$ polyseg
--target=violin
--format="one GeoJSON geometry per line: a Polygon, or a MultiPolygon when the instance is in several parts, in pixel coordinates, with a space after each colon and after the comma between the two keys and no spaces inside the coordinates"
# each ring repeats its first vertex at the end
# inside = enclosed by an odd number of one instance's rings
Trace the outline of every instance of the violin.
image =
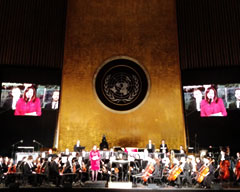
{"type": "Polygon", "coordinates": [[[87,172],[87,170],[86,166],[84,162],[82,162],[82,172],[87,172]]]}
{"type": "Polygon", "coordinates": [[[119,173],[119,169],[117,168],[118,167],[114,168],[114,173],[117,174],[119,173]]]}
{"type": "Polygon", "coordinates": [[[230,178],[230,173],[229,169],[230,165],[230,161],[228,160],[224,160],[220,162],[220,167],[219,176],[221,180],[226,180],[230,178]]]}
{"type": "Polygon", "coordinates": [[[36,173],[39,174],[41,173],[41,166],[42,165],[38,164],[36,169],[35,170],[36,173]]]}
{"type": "Polygon", "coordinates": [[[77,169],[76,171],[76,164],[74,163],[72,168],[72,172],[75,173],[76,173],[77,169]]]}

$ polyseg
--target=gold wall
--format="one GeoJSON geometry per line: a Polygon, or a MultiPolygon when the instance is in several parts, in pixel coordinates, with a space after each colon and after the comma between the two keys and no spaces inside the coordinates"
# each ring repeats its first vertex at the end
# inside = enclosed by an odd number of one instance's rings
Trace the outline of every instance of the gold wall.
{"type": "Polygon", "coordinates": [[[150,138],[158,147],[162,139],[165,139],[170,148],[179,148],[179,145],[186,145],[181,89],[180,70],[178,52],[177,30],[175,0],[68,0],[66,36],[65,43],[64,64],[62,78],[62,87],[61,104],[59,122],[59,150],[64,150],[66,147],[72,149],[77,139],[80,139],[82,145],[89,149],[95,144],[99,145],[102,135],[105,134],[110,146],[137,147],[145,147],[150,138]],[[128,113],[120,114],[111,111],[102,106],[96,96],[93,86],[93,79],[96,72],[101,65],[107,60],[116,56],[126,56],[137,60],[148,72],[150,79],[150,87],[148,96],[144,103],[137,109],[128,113]]]}

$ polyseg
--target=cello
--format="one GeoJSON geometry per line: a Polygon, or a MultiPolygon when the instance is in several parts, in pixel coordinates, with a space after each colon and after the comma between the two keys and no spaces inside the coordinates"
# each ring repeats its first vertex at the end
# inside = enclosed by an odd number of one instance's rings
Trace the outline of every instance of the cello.
{"type": "Polygon", "coordinates": [[[199,183],[201,183],[204,179],[209,173],[209,167],[212,163],[213,162],[215,161],[213,160],[210,161],[210,162],[205,165],[202,166],[199,170],[196,176],[195,180],[199,183]]]}
{"type": "Polygon", "coordinates": [[[178,163],[174,166],[173,167],[170,171],[168,176],[167,179],[169,181],[175,181],[180,174],[182,173],[183,169],[183,168],[185,164],[183,161],[183,159],[181,159],[180,163],[178,160],[178,163]],[[181,163],[180,165],[178,164],[181,163]]]}
{"type": "Polygon", "coordinates": [[[154,169],[154,164],[151,162],[147,167],[145,170],[144,174],[142,175],[142,179],[145,183],[148,179],[150,175],[151,177],[151,175],[153,172],[155,168],[154,169]]]}

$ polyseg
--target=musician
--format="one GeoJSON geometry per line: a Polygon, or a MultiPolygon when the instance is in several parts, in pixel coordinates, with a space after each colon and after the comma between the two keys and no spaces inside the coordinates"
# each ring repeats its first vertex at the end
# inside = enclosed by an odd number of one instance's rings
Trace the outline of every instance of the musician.
{"type": "Polygon", "coordinates": [[[184,165],[183,170],[183,175],[182,173],[183,177],[183,185],[185,182],[189,185],[187,186],[192,186],[192,182],[191,175],[193,169],[192,160],[189,156],[187,159],[187,160],[184,165]]]}
{"type": "Polygon", "coordinates": [[[217,164],[220,165],[220,162],[225,160],[229,160],[230,157],[227,155],[224,148],[220,148],[220,155],[219,153],[217,164]]]}
{"type": "Polygon", "coordinates": [[[25,163],[27,159],[25,156],[21,159],[23,160],[18,161],[17,166],[17,172],[19,172],[23,173],[23,168],[25,163]]]}
{"type": "Polygon", "coordinates": [[[50,165],[50,161],[49,163],[48,158],[43,158],[41,167],[40,171],[44,178],[46,183],[48,184],[49,182],[49,177],[50,165]]]}
{"type": "Polygon", "coordinates": [[[14,162],[12,158],[9,159],[8,169],[7,173],[3,173],[6,175],[5,180],[5,186],[7,186],[11,183],[15,183],[16,179],[16,174],[15,176],[16,170],[16,164],[15,166],[14,162]]]}
{"type": "Polygon", "coordinates": [[[180,145],[179,152],[179,153],[181,156],[185,156],[186,153],[185,150],[184,150],[182,145],[180,145]]]}
{"type": "Polygon", "coordinates": [[[97,146],[95,145],[94,145],[92,150],[90,152],[89,158],[91,163],[92,177],[92,182],[97,181],[98,172],[100,169],[100,156],[101,158],[99,150],[97,150],[97,146]]]}
{"type": "Polygon", "coordinates": [[[2,164],[3,166],[3,159],[1,155],[0,157],[0,185],[2,182],[3,169],[2,164]]]}
{"type": "Polygon", "coordinates": [[[186,175],[186,178],[188,174],[187,172],[189,171],[189,167],[187,165],[186,168],[185,165],[186,165],[186,161],[185,157],[181,157],[179,162],[176,158],[175,157],[175,161],[177,160],[177,161],[174,166],[171,170],[172,178],[176,177],[177,176],[176,180],[171,180],[171,177],[169,177],[170,181],[171,181],[170,184],[175,184],[179,187],[182,187],[183,181],[183,179],[185,179],[184,175],[185,177],[186,175]],[[184,166],[185,168],[185,176],[184,173],[183,174],[184,166]],[[174,175],[173,172],[174,174],[174,169],[175,170],[176,170],[174,175]]]}
{"type": "Polygon", "coordinates": [[[238,151],[236,154],[236,159],[234,165],[234,170],[235,180],[235,184],[240,181],[240,154],[238,151]]]}
{"type": "Polygon", "coordinates": [[[160,153],[164,154],[165,156],[167,152],[168,154],[168,150],[167,143],[166,145],[164,138],[161,142],[160,147],[160,153]]]}
{"type": "Polygon", "coordinates": [[[2,165],[2,171],[3,173],[7,173],[8,169],[9,162],[9,158],[8,157],[4,157],[2,165]]]}
{"type": "Polygon", "coordinates": [[[209,167],[209,172],[208,174],[204,179],[202,183],[202,185],[206,188],[211,188],[211,184],[214,178],[214,168],[212,164],[213,163],[209,163],[213,160],[209,157],[206,157],[206,155],[203,159],[203,161],[204,165],[209,167]]]}
{"type": "Polygon", "coordinates": [[[150,139],[147,145],[146,144],[146,149],[147,149],[149,153],[154,153],[155,151],[155,145],[153,145],[151,140],[150,139]]]}
{"type": "Polygon", "coordinates": [[[107,136],[103,135],[102,140],[100,144],[100,150],[108,150],[109,149],[107,139],[106,141],[106,137],[107,136]]]}
{"type": "Polygon", "coordinates": [[[55,185],[58,186],[60,185],[60,180],[59,169],[60,165],[59,161],[59,157],[55,155],[55,156],[52,157],[52,161],[50,163],[49,176],[50,180],[52,180],[55,185]]]}
{"type": "Polygon", "coordinates": [[[34,171],[36,168],[37,167],[33,165],[33,158],[30,154],[30,157],[29,155],[25,163],[24,164],[23,169],[23,173],[24,181],[35,186],[37,185],[37,181],[36,172],[34,171]]]}

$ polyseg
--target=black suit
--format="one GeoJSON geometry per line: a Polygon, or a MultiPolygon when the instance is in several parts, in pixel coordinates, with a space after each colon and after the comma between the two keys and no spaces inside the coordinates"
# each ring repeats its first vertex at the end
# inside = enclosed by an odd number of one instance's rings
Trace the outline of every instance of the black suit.
{"type": "Polygon", "coordinates": [[[147,149],[149,153],[154,153],[155,151],[155,145],[151,144],[151,149],[148,143],[146,146],[146,150],[147,149]]]}
{"type": "MultiPolygon", "coordinates": [[[[45,109],[48,109],[51,110],[49,109],[56,110],[58,109],[58,106],[57,107],[56,109],[53,108],[52,103],[51,101],[49,104],[48,102],[45,106],[45,109]]],[[[59,106],[59,103],[57,101],[58,104],[59,106]]]]}
{"type": "Polygon", "coordinates": [[[36,174],[34,174],[32,173],[34,169],[34,167],[32,167],[28,164],[30,163],[25,162],[23,168],[23,172],[24,180],[33,185],[36,185],[37,183],[37,178],[36,174]]]}
{"type": "Polygon", "coordinates": [[[49,174],[50,180],[53,180],[56,185],[59,186],[60,182],[59,168],[58,164],[54,161],[50,162],[50,167],[49,174]]]}
{"type": "Polygon", "coordinates": [[[168,152],[168,148],[166,143],[163,147],[162,143],[160,146],[160,153],[163,153],[164,147],[165,149],[166,154],[168,152]]]}
{"type": "Polygon", "coordinates": [[[229,109],[234,109],[232,110],[239,109],[240,109],[240,105],[238,109],[237,107],[237,105],[236,101],[233,102],[229,104],[229,109]]]}

